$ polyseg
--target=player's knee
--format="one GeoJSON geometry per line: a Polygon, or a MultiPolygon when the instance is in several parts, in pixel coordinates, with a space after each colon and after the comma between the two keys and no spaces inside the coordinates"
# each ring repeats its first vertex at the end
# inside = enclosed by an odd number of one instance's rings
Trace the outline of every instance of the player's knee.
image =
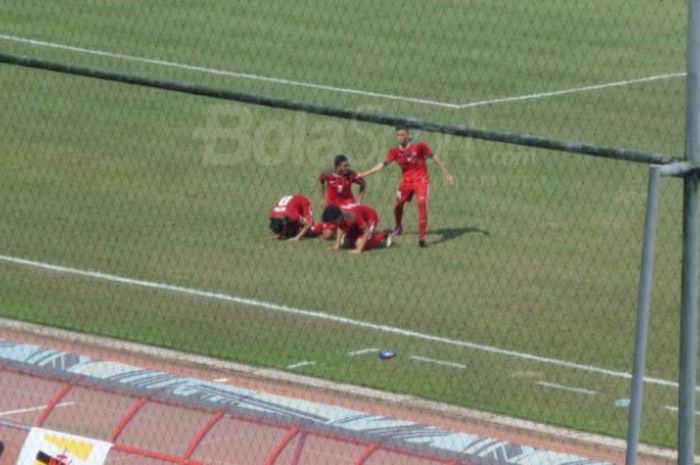
{"type": "Polygon", "coordinates": [[[325,240],[329,240],[334,238],[335,236],[335,231],[333,230],[324,230],[322,234],[322,235],[325,240]]]}

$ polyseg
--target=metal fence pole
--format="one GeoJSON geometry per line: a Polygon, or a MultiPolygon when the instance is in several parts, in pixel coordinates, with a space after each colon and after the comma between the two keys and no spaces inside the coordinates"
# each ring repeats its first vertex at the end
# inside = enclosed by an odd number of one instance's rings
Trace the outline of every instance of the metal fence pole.
{"type": "Polygon", "coordinates": [[[637,306],[637,317],[634,354],[633,376],[631,386],[631,399],[628,422],[627,444],[625,465],[635,465],[637,456],[641,425],[643,389],[646,350],[652,286],[654,253],[659,195],[659,187],[661,176],[661,166],[651,165],[649,171],[649,176],[645,223],[637,306]]]}
{"type": "MultiPolygon", "coordinates": [[[[697,305],[698,227],[698,174],[694,172],[685,176],[684,183],[683,220],[683,251],[681,302],[681,330],[679,372],[679,415],[678,460],[679,465],[692,465],[695,451],[695,396],[697,353],[697,305]]],[[[700,164],[700,0],[689,0],[688,9],[687,64],[686,98],[685,152],[686,160],[696,167],[700,164]]]]}

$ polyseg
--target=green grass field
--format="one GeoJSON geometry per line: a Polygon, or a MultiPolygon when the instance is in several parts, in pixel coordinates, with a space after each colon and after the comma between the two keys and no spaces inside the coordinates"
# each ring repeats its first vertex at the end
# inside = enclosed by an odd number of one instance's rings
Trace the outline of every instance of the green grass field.
{"type": "MultiPolygon", "coordinates": [[[[318,362],[297,370],[315,376],[400,392],[553,424],[623,437],[627,414],[614,401],[628,396],[629,380],[599,370],[630,371],[647,170],[644,166],[420,133],[447,162],[459,185],[449,190],[434,169],[428,251],[417,248],[415,206],[406,209],[407,232],[395,247],[354,257],[330,252],[326,243],[311,239],[296,245],[268,240],[266,213],[281,195],[303,191],[317,203],[315,178],[337,152],[348,153],[356,169],[378,162],[393,141],[390,128],[261,108],[3,65],[0,69],[3,109],[0,127],[0,255],[203,290],[347,318],[346,323],[213,299],[44,270],[0,259],[0,315],[277,368],[303,361],[318,362]],[[380,363],[374,354],[348,356],[348,352],[368,348],[392,348],[400,357],[380,363]],[[404,329],[404,334],[368,328],[357,321],[404,329]],[[445,338],[453,342],[411,337],[406,331],[445,338]],[[451,362],[459,366],[436,365],[419,357],[451,362]],[[590,391],[585,393],[552,388],[552,384],[590,391]],[[483,345],[512,352],[483,351],[483,345]]],[[[167,79],[178,79],[306,101],[673,154],[682,152],[684,79],[678,78],[461,109],[214,74],[6,39],[11,36],[203,67],[459,104],[683,72],[684,5],[676,2],[507,2],[503,1],[441,2],[441,11],[430,11],[424,2],[301,2],[110,2],[6,1],[0,8],[0,50],[167,79]]],[[[647,375],[664,380],[677,379],[680,233],[680,188],[674,180],[664,183],[647,375]]],[[[646,387],[644,441],[667,446],[675,442],[676,388],[652,383],[646,387]]],[[[382,226],[392,226],[391,204],[399,170],[393,166],[370,180],[366,201],[378,209],[382,226]]]]}

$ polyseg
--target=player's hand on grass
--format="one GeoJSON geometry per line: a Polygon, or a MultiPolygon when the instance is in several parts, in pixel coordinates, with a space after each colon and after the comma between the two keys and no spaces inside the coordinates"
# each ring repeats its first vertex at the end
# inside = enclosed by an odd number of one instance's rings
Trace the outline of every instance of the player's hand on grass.
{"type": "Polygon", "coordinates": [[[354,250],[350,250],[348,253],[352,255],[357,255],[363,252],[361,251],[363,250],[356,249],[352,249],[354,250]]]}
{"type": "Polygon", "coordinates": [[[451,175],[446,175],[445,178],[445,180],[448,185],[448,186],[452,187],[455,185],[455,181],[453,176],[451,175]]]}

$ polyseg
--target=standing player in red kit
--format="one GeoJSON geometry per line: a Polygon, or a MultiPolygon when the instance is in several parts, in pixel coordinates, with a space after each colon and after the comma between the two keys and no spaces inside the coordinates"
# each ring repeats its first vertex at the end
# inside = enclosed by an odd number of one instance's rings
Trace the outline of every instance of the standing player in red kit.
{"type": "Polygon", "coordinates": [[[298,194],[294,195],[288,195],[281,198],[269,213],[270,223],[270,228],[277,239],[287,238],[291,238],[292,241],[299,241],[304,235],[313,235],[310,230],[313,225],[311,204],[308,198],[303,195],[298,194]]]}
{"type": "Polygon", "coordinates": [[[334,248],[337,252],[342,246],[352,247],[351,254],[358,254],[364,251],[379,247],[390,247],[392,235],[385,231],[375,232],[379,219],[375,210],[369,206],[352,204],[341,208],[335,205],[327,206],[322,215],[322,222],[334,224],[340,229],[334,248]]]}
{"type": "Polygon", "coordinates": [[[402,221],[404,204],[409,201],[415,196],[417,200],[418,220],[419,226],[418,237],[420,247],[426,247],[426,239],[428,219],[427,208],[430,180],[428,169],[426,163],[427,159],[433,159],[440,170],[449,187],[454,185],[454,178],[448,171],[441,159],[436,156],[425,142],[414,142],[410,137],[409,130],[404,127],[395,127],[395,136],[399,146],[389,149],[383,162],[376,165],[360,176],[366,177],[376,173],[392,162],[396,162],[401,167],[402,177],[398,189],[394,207],[395,223],[394,234],[399,235],[403,232],[402,221]]]}
{"type": "MultiPolygon", "coordinates": [[[[365,190],[365,181],[355,172],[351,170],[347,156],[343,155],[337,155],[334,160],[334,171],[323,171],[319,177],[319,189],[324,208],[333,205],[341,207],[356,203],[362,204],[365,190]],[[358,201],[356,201],[352,191],[352,184],[359,184],[359,190],[358,201]]],[[[321,229],[323,234],[324,239],[331,239],[335,236],[337,227],[333,224],[324,222],[321,229]]]]}

